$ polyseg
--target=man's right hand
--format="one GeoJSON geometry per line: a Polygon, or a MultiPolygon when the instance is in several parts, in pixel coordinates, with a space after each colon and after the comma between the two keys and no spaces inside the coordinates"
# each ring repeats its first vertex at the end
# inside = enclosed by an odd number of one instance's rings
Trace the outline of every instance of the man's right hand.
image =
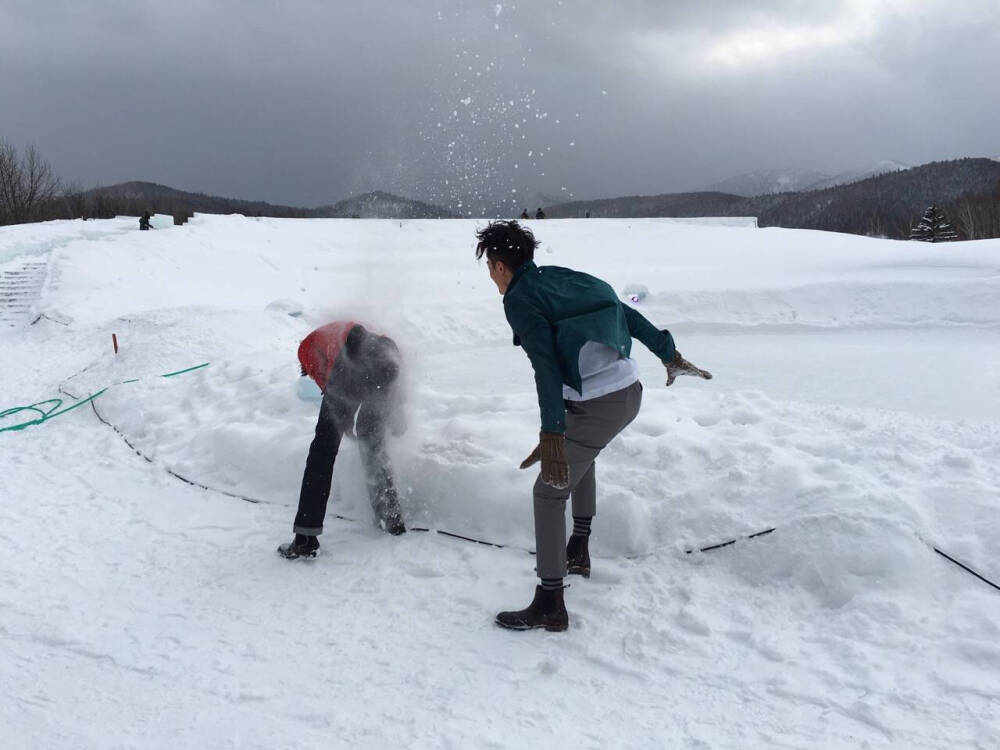
{"type": "Polygon", "coordinates": [[[530,455],[521,464],[519,468],[526,469],[541,460],[541,479],[545,484],[560,489],[566,489],[569,485],[569,467],[566,449],[565,434],[546,432],[542,431],[540,435],[539,443],[530,455]]]}
{"type": "Polygon", "coordinates": [[[666,386],[672,385],[677,376],[684,375],[700,377],[707,380],[712,379],[712,374],[695,366],[682,357],[679,351],[675,351],[673,359],[665,364],[667,375],[666,386]]]}

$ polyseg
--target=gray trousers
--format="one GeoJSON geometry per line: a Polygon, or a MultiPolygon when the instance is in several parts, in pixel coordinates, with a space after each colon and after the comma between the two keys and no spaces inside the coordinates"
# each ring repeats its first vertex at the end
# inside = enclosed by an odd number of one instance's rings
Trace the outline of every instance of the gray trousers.
{"type": "Polygon", "coordinates": [[[541,578],[563,578],[566,574],[566,530],[565,511],[567,499],[572,498],[572,511],[574,516],[594,516],[596,512],[596,493],[595,460],[601,450],[637,416],[641,405],[642,387],[639,381],[623,389],[597,398],[584,401],[567,401],[566,428],[566,440],[569,465],[569,488],[558,489],[545,484],[539,475],[533,488],[537,575],[541,578]]]}

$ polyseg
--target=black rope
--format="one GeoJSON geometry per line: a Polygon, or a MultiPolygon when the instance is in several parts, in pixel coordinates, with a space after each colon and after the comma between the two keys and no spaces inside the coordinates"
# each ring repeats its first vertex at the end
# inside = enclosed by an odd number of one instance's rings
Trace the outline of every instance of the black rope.
{"type": "Polygon", "coordinates": [[[726,541],[703,547],[686,549],[685,554],[691,554],[695,552],[706,552],[730,546],[741,540],[755,539],[769,534],[775,531],[777,527],[772,527],[755,533],[730,539],[726,541]]]}
{"type": "Polygon", "coordinates": [[[69,326],[69,323],[53,318],[46,314],[43,313],[36,316],[35,319],[31,321],[30,325],[33,326],[43,319],[46,319],[58,324],[65,326],[69,326]]]}
{"type": "Polygon", "coordinates": [[[1000,585],[998,585],[977,572],[970,567],[965,565],[935,546],[931,546],[935,552],[951,562],[999,591],[1000,591],[1000,585]]]}
{"type": "MultiPolygon", "coordinates": [[[[234,493],[200,483],[182,475],[168,467],[160,465],[133,444],[125,434],[114,424],[103,417],[92,400],[90,404],[95,415],[103,424],[111,428],[135,454],[151,465],[156,465],[170,475],[188,485],[253,504],[278,505],[285,507],[292,507],[285,503],[278,503],[234,493]]],[[[409,527],[408,532],[432,533],[451,538],[500,549],[512,548],[523,549],[509,545],[486,541],[444,530],[425,527],[409,527]]],[[[334,513],[329,513],[333,518],[353,523],[361,523],[357,519],[334,513]]],[[[59,391],[72,398],[77,398],[66,391],[60,386],[59,391]]],[[[523,550],[534,556],[534,550],[523,550]]]]}
{"type": "MultiPolygon", "coordinates": [[[[95,403],[91,400],[90,404],[95,415],[99,421],[113,430],[135,454],[151,465],[157,466],[170,475],[188,485],[253,504],[276,505],[291,507],[289,504],[279,503],[251,497],[208,486],[184,476],[168,467],[160,465],[136,446],[116,425],[104,418],[98,410],[95,403]]],[[[432,533],[454,539],[498,549],[519,549],[532,555],[536,554],[534,550],[514,545],[497,543],[445,530],[426,527],[409,527],[407,531],[421,533],[432,533]]],[[[746,536],[701,548],[685,550],[689,554],[696,551],[705,552],[729,546],[741,539],[752,539],[772,533],[776,529],[772,527],[746,536]]],[[[327,514],[337,519],[358,524],[360,520],[337,514],[327,514]]],[[[67,391],[60,384],[59,391],[72,399],[78,398],[67,391]]],[[[90,366],[71,376],[76,377],[86,371],[90,366]]]]}
{"type": "MultiPolygon", "coordinates": [[[[519,549],[535,556],[535,551],[513,545],[501,544],[443,530],[424,527],[410,527],[409,532],[432,533],[450,538],[499,549],[519,549]]],[[[241,495],[205,485],[184,476],[163,465],[162,469],[175,478],[191,486],[254,504],[279,505],[291,507],[287,504],[273,502],[241,495]]],[[[729,547],[742,540],[751,540],[766,536],[777,530],[775,526],[760,531],[702,547],[686,549],[684,553],[707,552],[729,547]]],[[[155,461],[136,447],[118,427],[103,417],[97,409],[95,404],[92,400],[90,404],[97,418],[119,435],[129,448],[148,463],[156,465],[155,461]]],[[[1000,586],[948,554],[936,546],[931,545],[934,552],[1000,592],[1000,586]]],[[[357,524],[359,520],[338,514],[329,514],[338,519],[357,524]]],[[[77,398],[63,389],[60,384],[59,391],[71,398],[77,398]]]]}
{"type": "Polygon", "coordinates": [[[430,532],[447,537],[494,548],[501,549],[519,549],[527,552],[528,554],[535,555],[535,551],[512,545],[502,544],[483,540],[439,529],[434,529],[423,527],[412,527],[408,531],[421,532],[430,532]]]}

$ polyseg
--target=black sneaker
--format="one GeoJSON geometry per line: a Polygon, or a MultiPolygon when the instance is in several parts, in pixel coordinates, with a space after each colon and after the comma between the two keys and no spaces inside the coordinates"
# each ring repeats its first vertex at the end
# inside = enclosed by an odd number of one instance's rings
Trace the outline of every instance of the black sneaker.
{"type": "Polygon", "coordinates": [[[590,578],[591,568],[591,563],[589,553],[589,536],[573,535],[569,537],[566,553],[567,561],[567,574],[572,575],[580,575],[586,578],[590,578]]]}
{"type": "Polygon", "coordinates": [[[278,553],[283,557],[290,560],[300,558],[315,558],[320,547],[317,536],[309,536],[296,534],[292,542],[280,545],[277,549],[278,553]]]}
{"type": "Polygon", "coordinates": [[[562,588],[551,590],[544,589],[539,585],[536,589],[533,601],[526,609],[518,611],[500,612],[495,619],[496,624],[501,627],[514,630],[524,630],[540,628],[553,632],[560,632],[568,629],[568,615],[565,608],[563,592],[562,588]]]}

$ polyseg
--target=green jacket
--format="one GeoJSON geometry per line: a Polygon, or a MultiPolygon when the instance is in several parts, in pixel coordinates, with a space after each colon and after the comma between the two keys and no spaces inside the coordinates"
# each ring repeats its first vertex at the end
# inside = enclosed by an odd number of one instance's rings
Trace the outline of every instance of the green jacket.
{"type": "Polygon", "coordinates": [[[606,282],[584,273],[556,266],[538,267],[531,260],[517,269],[504,295],[503,301],[506,317],[514,333],[514,345],[524,348],[534,370],[543,431],[565,433],[565,411],[562,386],[567,385],[578,391],[583,391],[579,367],[579,351],[587,341],[594,341],[615,348],[623,358],[629,356],[634,336],[665,363],[673,357],[675,349],[672,335],[666,330],[660,331],[634,309],[621,303],[613,289],[606,282]]]}

